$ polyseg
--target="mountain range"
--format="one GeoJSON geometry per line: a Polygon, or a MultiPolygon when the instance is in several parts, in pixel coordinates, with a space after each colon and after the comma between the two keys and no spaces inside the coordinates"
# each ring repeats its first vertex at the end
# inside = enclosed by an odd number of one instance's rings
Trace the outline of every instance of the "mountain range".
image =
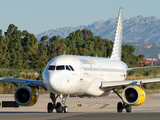
{"type": "MultiPolygon", "coordinates": [[[[123,42],[126,43],[130,43],[149,42],[153,43],[160,44],[160,19],[154,16],[146,17],[139,15],[140,16],[129,18],[131,19],[124,19],[123,22],[123,42]]],[[[59,35],[63,38],[67,37],[70,33],[79,29],[81,30],[85,28],[91,30],[95,36],[99,36],[103,38],[105,38],[109,40],[114,40],[115,33],[116,29],[117,18],[112,18],[105,21],[104,20],[98,21],[95,22],[87,26],[81,25],[77,27],[68,27],[58,28],[54,30],[52,29],[45,31],[36,35],[36,37],[39,41],[42,36],[47,35],[50,37],[54,36],[55,35],[59,35]]]]}

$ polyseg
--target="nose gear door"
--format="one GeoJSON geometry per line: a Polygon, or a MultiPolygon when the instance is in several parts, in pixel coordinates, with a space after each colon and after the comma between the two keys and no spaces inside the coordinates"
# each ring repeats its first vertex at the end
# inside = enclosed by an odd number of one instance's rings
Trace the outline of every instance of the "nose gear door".
{"type": "Polygon", "coordinates": [[[84,72],[83,68],[81,64],[78,60],[74,59],[79,69],[80,74],[79,72],[80,76],[80,80],[83,81],[84,79],[84,72]]]}

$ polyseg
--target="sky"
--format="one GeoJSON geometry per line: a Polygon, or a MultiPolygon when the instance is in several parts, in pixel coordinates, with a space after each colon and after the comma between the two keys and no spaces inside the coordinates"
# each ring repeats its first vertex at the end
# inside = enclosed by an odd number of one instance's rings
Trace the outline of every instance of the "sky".
{"type": "Polygon", "coordinates": [[[115,18],[118,16],[118,12],[120,7],[123,7],[123,15],[125,19],[127,19],[141,15],[144,17],[155,16],[159,18],[160,18],[160,0],[0,0],[0,28],[4,32],[6,32],[7,28],[8,28],[9,24],[13,24],[18,27],[18,29],[22,31],[25,30],[36,35],[50,29],[54,29],[64,27],[77,27],[80,25],[87,25],[91,24],[96,21],[99,21],[103,19],[105,21],[111,18],[115,18]]]}

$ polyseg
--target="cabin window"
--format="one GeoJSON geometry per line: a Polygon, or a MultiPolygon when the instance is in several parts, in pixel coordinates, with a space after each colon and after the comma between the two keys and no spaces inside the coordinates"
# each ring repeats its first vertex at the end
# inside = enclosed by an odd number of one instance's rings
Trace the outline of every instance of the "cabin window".
{"type": "Polygon", "coordinates": [[[72,71],[74,71],[73,67],[70,65],[68,66],[70,67],[72,71]]]}
{"type": "Polygon", "coordinates": [[[56,66],[56,70],[65,70],[65,69],[64,65],[60,65],[62,66],[56,66]]]}
{"type": "Polygon", "coordinates": [[[51,65],[50,65],[48,69],[49,70],[55,70],[55,66],[51,65]]]}

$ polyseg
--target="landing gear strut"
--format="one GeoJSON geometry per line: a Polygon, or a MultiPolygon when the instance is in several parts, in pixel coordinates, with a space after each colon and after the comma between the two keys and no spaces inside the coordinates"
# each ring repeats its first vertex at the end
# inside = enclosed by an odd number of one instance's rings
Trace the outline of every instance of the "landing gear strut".
{"type": "Polygon", "coordinates": [[[64,113],[62,112],[67,113],[68,111],[68,109],[66,105],[65,107],[66,99],[68,96],[69,95],[59,95],[55,96],[55,94],[51,93],[50,92],[50,97],[53,103],[49,102],[48,104],[47,111],[48,109],[48,113],[52,113],[54,108],[55,110],[56,108],[56,112],[59,113],[64,113]],[[59,96],[61,100],[62,98],[62,101],[61,103],[59,102],[58,101],[56,105],[56,100],[59,96]],[[62,103],[62,106],[61,104],[62,103]]]}
{"type": "Polygon", "coordinates": [[[60,95],[60,97],[62,100],[62,111],[65,113],[69,112],[68,111],[68,107],[66,105],[65,107],[66,99],[68,96],[69,95],[60,95]]]}
{"type": "Polygon", "coordinates": [[[122,100],[122,102],[118,102],[118,104],[117,104],[117,111],[118,113],[122,113],[124,108],[125,108],[127,113],[130,113],[132,109],[132,106],[127,105],[124,102],[121,96],[119,94],[117,91],[113,90],[118,96],[122,100]],[[123,102],[123,103],[122,103],[123,102]]]}

